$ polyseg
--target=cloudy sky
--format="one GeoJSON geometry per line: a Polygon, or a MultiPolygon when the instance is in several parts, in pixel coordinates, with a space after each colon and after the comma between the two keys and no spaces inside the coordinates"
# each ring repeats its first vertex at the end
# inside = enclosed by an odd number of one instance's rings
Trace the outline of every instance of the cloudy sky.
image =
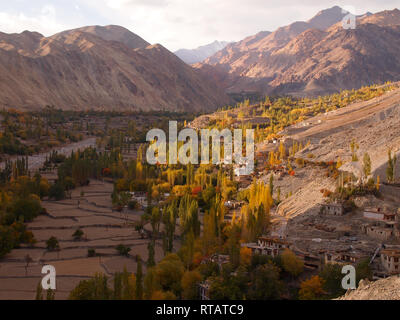
{"type": "Polygon", "coordinates": [[[368,11],[373,12],[389,9],[400,8],[399,0],[355,0],[335,1],[313,0],[160,0],[21,0],[0,0],[0,31],[9,33],[14,32],[21,32],[25,30],[36,31],[48,36],[63,30],[88,25],[102,25],[115,24],[123,26],[129,29],[151,43],[160,43],[172,51],[181,48],[192,48],[209,43],[215,40],[238,41],[249,35],[265,30],[272,31],[279,27],[298,20],[307,20],[319,11],[336,5],[354,7],[357,14],[362,14],[368,11]]]}

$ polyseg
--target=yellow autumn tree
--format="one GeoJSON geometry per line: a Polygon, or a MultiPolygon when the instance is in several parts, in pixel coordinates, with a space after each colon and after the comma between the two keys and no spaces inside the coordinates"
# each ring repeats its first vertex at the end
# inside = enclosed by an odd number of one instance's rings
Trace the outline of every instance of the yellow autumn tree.
{"type": "Polygon", "coordinates": [[[262,181],[256,182],[255,180],[248,191],[247,197],[248,199],[248,205],[243,206],[241,212],[243,218],[242,220],[243,226],[244,236],[247,240],[252,241],[256,240],[256,238],[264,233],[269,228],[270,222],[270,208],[273,204],[273,200],[271,194],[269,185],[265,185],[262,181]]]}
{"type": "Polygon", "coordinates": [[[188,300],[193,300],[198,298],[198,286],[202,279],[201,275],[198,271],[194,270],[195,271],[186,271],[183,275],[181,282],[182,292],[182,298],[188,300]]]}
{"type": "Polygon", "coordinates": [[[302,300],[313,300],[320,299],[324,293],[323,287],[324,283],[323,279],[317,275],[309,279],[302,282],[300,286],[299,295],[299,299],[302,300]]]}
{"type": "Polygon", "coordinates": [[[286,156],[286,150],[284,145],[282,141],[280,142],[279,151],[279,156],[280,160],[283,160],[286,156]]]}
{"type": "Polygon", "coordinates": [[[293,276],[296,277],[302,273],[304,269],[304,264],[294,253],[294,252],[289,249],[285,249],[281,256],[282,259],[282,263],[284,270],[293,276]]]}
{"type": "Polygon", "coordinates": [[[242,247],[240,250],[240,262],[242,265],[249,266],[251,263],[252,254],[252,250],[251,249],[246,247],[242,247]]]}

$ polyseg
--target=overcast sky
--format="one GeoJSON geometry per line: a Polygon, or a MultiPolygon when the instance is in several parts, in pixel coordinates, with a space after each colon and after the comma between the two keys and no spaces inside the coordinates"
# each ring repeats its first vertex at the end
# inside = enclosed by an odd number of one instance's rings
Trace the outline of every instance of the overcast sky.
{"type": "Polygon", "coordinates": [[[321,10],[337,5],[342,6],[353,6],[358,14],[362,14],[368,11],[373,12],[400,7],[400,0],[350,0],[344,1],[300,0],[52,0],[0,0],[0,31],[9,33],[14,32],[21,32],[25,30],[36,31],[48,36],[63,30],[94,24],[99,25],[117,24],[125,27],[142,37],[150,43],[160,43],[172,51],[182,48],[192,48],[209,43],[215,40],[236,41],[260,31],[273,31],[278,27],[300,20],[307,20],[321,10]]]}

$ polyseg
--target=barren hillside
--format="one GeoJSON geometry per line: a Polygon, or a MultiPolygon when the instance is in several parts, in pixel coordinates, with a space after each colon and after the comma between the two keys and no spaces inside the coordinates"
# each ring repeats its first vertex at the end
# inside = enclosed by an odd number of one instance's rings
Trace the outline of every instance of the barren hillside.
{"type": "Polygon", "coordinates": [[[288,26],[280,28],[271,33],[263,32],[228,46],[196,67],[209,70],[209,65],[214,67],[214,76],[225,86],[227,91],[233,93],[244,91],[253,91],[276,94],[315,95],[335,92],[345,89],[357,88],[375,83],[381,83],[388,80],[396,81],[400,79],[400,63],[398,53],[400,49],[400,13],[398,9],[358,17],[356,30],[345,30],[340,23],[344,15],[339,7],[334,7],[323,11],[307,22],[296,22],[288,26]]]}
{"type": "Polygon", "coordinates": [[[351,290],[346,293],[346,295],[337,300],[400,300],[400,279],[398,276],[394,276],[388,278],[372,282],[365,280],[360,281],[359,287],[355,290],[351,290]]]}
{"type": "Polygon", "coordinates": [[[142,39],[123,28],[114,26],[109,28],[95,27],[69,31],[47,38],[39,34],[26,31],[20,34],[8,34],[0,33],[0,106],[30,109],[53,105],[60,108],[77,110],[93,108],[109,110],[116,109],[192,111],[211,110],[228,102],[228,98],[218,86],[201,73],[187,65],[173,54],[160,45],[150,46],[142,39]]]}
{"type": "Polygon", "coordinates": [[[365,102],[357,103],[344,108],[311,118],[294,126],[287,128],[283,133],[287,138],[299,141],[310,141],[310,145],[301,152],[300,156],[307,157],[310,153],[319,161],[329,161],[341,159],[344,163],[340,170],[350,171],[359,176],[363,154],[367,152],[371,158],[374,175],[380,175],[381,181],[386,181],[386,174],[387,153],[390,148],[395,152],[400,152],[400,129],[399,125],[400,117],[400,88],[379,97],[365,102]],[[358,153],[359,162],[351,162],[350,144],[353,140],[359,145],[358,153]]]}

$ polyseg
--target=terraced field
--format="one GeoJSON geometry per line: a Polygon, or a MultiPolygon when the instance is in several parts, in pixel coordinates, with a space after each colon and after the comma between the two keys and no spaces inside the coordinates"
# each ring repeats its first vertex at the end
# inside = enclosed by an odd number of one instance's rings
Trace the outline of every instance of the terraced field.
{"type": "MultiPolygon", "coordinates": [[[[71,199],[60,201],[44,201],[43,205],[49,214],[40,216],[28,225],[28,229],[33,232],[37,242],[33,248],[23,247],[14,250],[0,262],[0,299],[34,299],[37,285],[42,279],[41,269],[43,265],[52,265],[56,268],[57,284],[56,299],[66,299],[69,293],[81,280],[89,278],[97,272],[103,272],[111,278],[115,272],[122,271],[125,266],[129,272],[136,272],[136,263],[135,256],[139,254],[143,260],[147,261],[147,246],[150,239],[144,238],[133,228],[132,223],[139,220],[143,212],[139,211],[125,211],[121,213],[112,210],[111,195],[113,184],[92,180],[89,186],[76,189],[72,193],[71,199]],[[51,252],[46,249],[46,240],[53,236],[59,240],[60,251],[51,252]],[[131,248],[129,257],[121,257],[115,249],[118,244],[123,244],[131,248]],[[79,228],[83,230],[84,234],[82,241],[74,241],[72,234],[79,228]],[[88,257],[88,249],[94,249],[99,256],[93,257],[88,257]],[[28,254],[33,260],[26,268],[26,258],[28,254]],[[80,196],[83,190],[84,195],[80,196]]],[[[156,262],[162,259],[163,253],[161,240],[157,240],[155,251],[156,262]]]]}

